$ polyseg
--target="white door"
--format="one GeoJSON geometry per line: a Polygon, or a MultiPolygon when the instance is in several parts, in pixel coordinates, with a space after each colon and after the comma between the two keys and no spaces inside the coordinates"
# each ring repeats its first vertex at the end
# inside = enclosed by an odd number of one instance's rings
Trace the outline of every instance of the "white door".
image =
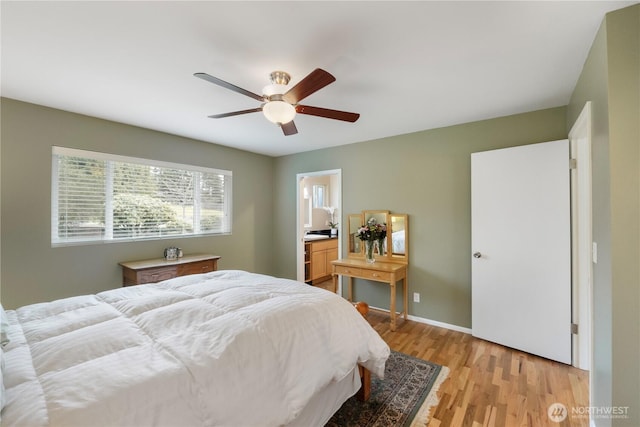
{"type": "Polygon", "coordinates": [[[476,153],[471,155],[472,203],[472,331],[474,336],[567,364],[571,364],[571,292],[569,148],[567,140],[557,141],[476,153]]]}

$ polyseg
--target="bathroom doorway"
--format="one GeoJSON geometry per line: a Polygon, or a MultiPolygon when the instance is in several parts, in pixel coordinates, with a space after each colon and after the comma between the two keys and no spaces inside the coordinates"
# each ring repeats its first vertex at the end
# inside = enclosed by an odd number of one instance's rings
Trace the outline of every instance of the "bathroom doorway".
{"type": "MultiPolygon", "coordinates": [[[[342,182],[341,169],[328,170],[302,173],[296,175],[297,201],[297,225],[296,242],[297,264],[297,280],[305,282],[305,233],[321,233],[331,229],[330,223],[336,224],[338,239],[341,234],[342,224],[342,182]]],[[[341,258],[342,247],[338,243],[338,257],[341,258]]]]}

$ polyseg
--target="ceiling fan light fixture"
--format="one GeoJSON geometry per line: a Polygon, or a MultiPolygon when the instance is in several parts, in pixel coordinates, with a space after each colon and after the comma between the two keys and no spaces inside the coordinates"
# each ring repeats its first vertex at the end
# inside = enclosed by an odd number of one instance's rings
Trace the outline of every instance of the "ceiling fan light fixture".
{"type": "Polygon", "coordinates": [[[272,84],[265,86],[262,91],[263,95],[264,96],[268,98],[274,95],[281,95],[285,93],[288,89],[288,86],[280,84],[272,84]]]}
{"type": "Polygon", "coordinates": [[[283,124],[288,123],[293,120],[296,114],[295,106],[283,101],[276,100],[268,102],[263,106],[262,110],[264,115],[267,119],[273,123],[278,124],[283,124]]]}
{"type": "Polygon", "coordinates": [[[261,107],[207,116],[216,119],[240,115],[262,111],[267,120],[279,126],[286,137],[299,133],[293,119],[299,114],[309,115],[354,123],[359,118],[360,114],[324,108],[301,105],[300,101],[335,81],[335,77],[323,69],[317,68],[291,88],[286,87],[290,80],[290,75],[283,71],[275,71],[270,74],[271,84],[263,89],[262,95],[257,94],[205,73],[195,73],[194,76],[240,94],[261,102],[261,107]]]}

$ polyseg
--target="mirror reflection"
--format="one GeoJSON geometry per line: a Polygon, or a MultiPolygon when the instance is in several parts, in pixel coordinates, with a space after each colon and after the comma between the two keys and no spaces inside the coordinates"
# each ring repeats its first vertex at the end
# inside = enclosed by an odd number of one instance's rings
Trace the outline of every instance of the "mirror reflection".
{"type": "Polygon", "coordinates": [[[406,215],[391,215],[391,225],[392,255],[405,255],[406,251],[405,244],[406,246],[406,215]]]}
{"type": "MultiPolygon", "coordinates": [[[[382,225],[386,228],[389,223],[389,211],[364,211],[364,224],[370,224],[371,222],[382,225]]],[[[384,256],[388,253],[388,233],[385,233],[384,238],[376,242],[375,253],[377,257],[384,256]]]]}

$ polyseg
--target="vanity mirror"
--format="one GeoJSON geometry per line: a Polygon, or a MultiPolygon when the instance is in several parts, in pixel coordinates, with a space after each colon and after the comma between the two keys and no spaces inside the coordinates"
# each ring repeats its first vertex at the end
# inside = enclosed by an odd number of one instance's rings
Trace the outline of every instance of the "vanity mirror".
{"type": "Polygon", "coordinates": [[[408,214],[390,214],[390,222],[391,248],[390,255],[393,260],[403,260],[406,262],[408,259],[407,251],[409,235],[408,230],[408,214]]]}
{"type": "Polygon", "coordinates": [[[375,252],[374,256],[378,261],[408,263],[408,214],[394,214],[384,210],[368,210],[358,214],[354,214],[348,215],[348,257],[353,258],[364,258],[364,244],[357,236],[358,229],[368,222],[370,219],[374,219],[377,224],[386,224],[387,228],[387,233],[382,245],[382,249],[375,252]]]}

